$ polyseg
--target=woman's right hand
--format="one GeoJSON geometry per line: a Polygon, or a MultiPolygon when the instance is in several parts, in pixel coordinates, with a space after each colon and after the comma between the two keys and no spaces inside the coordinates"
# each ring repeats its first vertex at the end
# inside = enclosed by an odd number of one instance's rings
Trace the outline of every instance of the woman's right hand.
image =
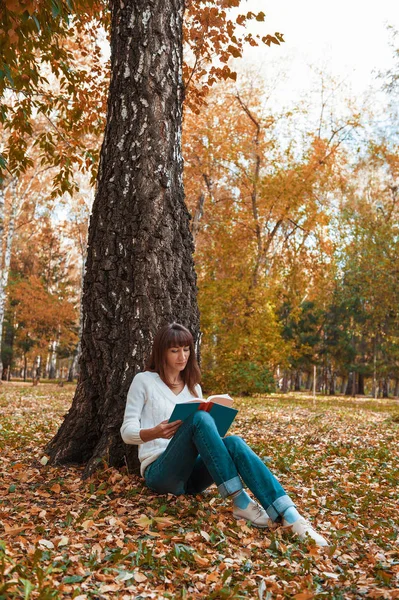
{"type": "Polygon", "coordinates": [[[150,429],[144,429],[140,431],[140,436],[144,442],[145,442],[160,438],[167,439],[171,439],[175,434],[178,429],[183,422],[180,420],[169,423],[168,420],[163,421],[155,427],[150,429]]]}

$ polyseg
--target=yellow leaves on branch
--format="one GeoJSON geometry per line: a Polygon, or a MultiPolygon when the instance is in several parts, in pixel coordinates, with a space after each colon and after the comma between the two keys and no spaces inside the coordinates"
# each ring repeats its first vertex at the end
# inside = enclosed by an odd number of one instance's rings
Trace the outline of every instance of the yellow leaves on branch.
{"type": "Polygon", "coordinates": [[[230,79],[236,80],[236,72],[234,66],[227,64],[231,58],[240,58],[245,44],[256,46],[263,43],[269,46],[273,43],[278,45],[284,41],[282,34],[277,32],[273,35],[251,34],[246,28],[249,21],[254,20],[264,22],[266,15],[262,10],[258,13],[250,12],[234,16],[229,9],[241,7],[242,0],[220,0],[211,6],[201,0],[192,0],[187,3],[184,28],[184,40],[188,51],[186,60],[183,67],[183,72],[187,90],[186,103],[195,113],[203,103],[210,87],[218,81],[230,79]],[[223,69],[219,68],[218,62],[226,64],[223,69]]]}

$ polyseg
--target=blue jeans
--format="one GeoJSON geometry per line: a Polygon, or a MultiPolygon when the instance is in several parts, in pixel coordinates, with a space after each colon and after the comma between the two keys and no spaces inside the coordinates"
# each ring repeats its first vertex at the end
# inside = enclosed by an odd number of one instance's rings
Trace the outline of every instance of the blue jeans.
{"type": "Polygon", "coordinates": [[[215,482],[220,495],[224,498],[242,489],[244,482],[267,512],[272,521],[276,521],[289,507],[295,506],[276,478],[261,460],[239,436],[220,437],[213,418],[206,411],[197,411],[181,425],[163,453],[146,468],[144,475],[147,486],[158,493],[170,493],[175,495],[200,493],[215,482]]]}

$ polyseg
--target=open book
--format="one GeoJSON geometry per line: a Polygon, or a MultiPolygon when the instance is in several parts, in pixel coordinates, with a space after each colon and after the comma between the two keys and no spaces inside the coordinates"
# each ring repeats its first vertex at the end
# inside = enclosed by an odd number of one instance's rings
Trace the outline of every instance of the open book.
{"type": "Polygon", "coordinates": [[[207,412],[214,418],[219,433],[222,438],[226,434],[239,410],[232,408],[233,400],[228,394],[222,395],[214,395],[210,396],[206,399],[196,398],[190,400],[182,403],[177,403],[169,420],[171,422],[178,420],[184,421],[192,414],[198,410],[203,410],[207,412]]]}

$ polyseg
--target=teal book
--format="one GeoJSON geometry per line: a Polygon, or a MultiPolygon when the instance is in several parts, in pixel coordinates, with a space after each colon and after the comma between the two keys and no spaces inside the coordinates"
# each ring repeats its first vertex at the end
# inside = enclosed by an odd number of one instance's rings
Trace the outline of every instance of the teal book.
{"type": "Polygon", "coordinates": [[[215,395],[209,397],[205,400],[197,398],[186,402],[176,404],[171,416],[169,422],[180,420],[184,421],[192,414],[198,410],[203,410],[209,413],[214,419],[220,436],[224,437],[235,418],[238,410],[232,407],[233,401],[231,397],[227,395],[215,395]]]}

